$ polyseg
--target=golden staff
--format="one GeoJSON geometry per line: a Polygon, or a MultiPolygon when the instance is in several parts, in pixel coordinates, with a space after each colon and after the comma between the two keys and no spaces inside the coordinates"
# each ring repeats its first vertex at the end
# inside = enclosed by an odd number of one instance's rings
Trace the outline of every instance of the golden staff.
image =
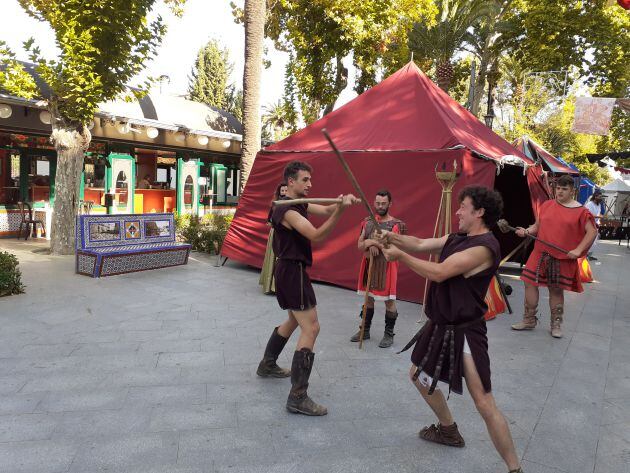
{"type": "MultiPolygon", "coordinates": [[[[457,172],[457,161],[453,161],[453,170],[449,172],[445,170],[447,164],[443,163],[441,172],[437,170],[438,165],[435,166],[435,175],[442,188],[441,198],[435,225],[434,230],[433,238],[437,238],[449,234],[451,230],[452,204],[452,191],[459,176],[457,172]]],[[[423,307],[422,316],[419,322],[426,320],[426,308],[428,281],[425,277],[425,282],[423,298],[423,307]]],[[[434,255],[430,253],[428,261],[432,261],[434,255]]]]}

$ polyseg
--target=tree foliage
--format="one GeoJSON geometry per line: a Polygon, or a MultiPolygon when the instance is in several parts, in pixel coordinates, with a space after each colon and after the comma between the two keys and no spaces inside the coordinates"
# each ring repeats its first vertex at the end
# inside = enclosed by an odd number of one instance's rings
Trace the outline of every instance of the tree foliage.
{"type": "MultiPolygon", "coordinates": [[[[431,0],[280,0],[267,2],[266,36],[272,39],[277,49],[293,53],[291,72],[295,80],[297,99],[308,112],[303,115],[308,123],[322,114],[331,111],[337,98],[347,84],[347,71],[342,60],[352,54],[354,64],[360,72],[355,87],[359,93],[375,83],[379,66],[387,56],[393,62],[393,56],[388,56],[388,48],[400,55],[400,45],[405,45],[408,32],[413,23],[423,18],[430,23],[436,10],[431,0]]],[[[236,20],[242,17],[242,12],[234,7],[236,20]]]]}
{"type": "MultiPolygon", "coordinates": [[[[111,100],[128,92],[127,83],[145,67],[147,60],[154,56],[165,32],[165,24],[160,16],[150,23],[146,20],[157,0],[118,1],[114,0],[18,0],[27,14],[37,20],[48,23],[54,32],[60,54],[58,58],[49,60],[42,57],[39,49],[32,38],[24,42],[24,48],[28,51],[30,60],[36,65],[36,71],[51,89],[51,97],[44,97],[33,79],[15,60],[15,56],[4,47],[2,61],[10,65],[10,69],[0,76],[0,85],[10,93],[28,98],[38,95],[54,103],[59,116],[68,122],[84,124],[91,120],[100,102],[111,100]]],[[[171,7],[180,8],[183,0],[170,0],[171,7]]]]}
{"type": "MultiPolygon", "coordinates": [[[[40,89],[35,81],[4,43],[0,43],[0,61],[6,66],[0,76],[0,87],[12,94],[26,98],[38,97],[45,100],[52,117],[52,129],[51,140],[57,151],[56,192],[52,222],[51,251],[55,254],[69,254],[74,252],[74,227],[84,154],[91,140],[87,125],[91,122],[100,103],[124,96],[129,99],[145,92],[150,82],[146,82],[143,90],[128,89],[127,83],[142,70],[150,58],[155,55],[165,32],[164,22],[159,15],[152,21],[147,20],[158,0],[18,0],[28,15],[37,20],[48,23],[55,35],[55,41],[60,53],[55,59],[44,59],[32,38],[23,43],[37,73],[46,84],[46,89],[40,89]]],[[[175,12],[180,12],[185,0],[164,0],[175,12]]]]}
{"type": "Polygon", "coordinates": [[[435,66],[437,84],[447,92],[453,79],[453,67],[452,63],[455,53],[463,48],[467,41],[470,42],[470,30],[483,19],[491,15],[496,7],[496,2],[492,0],[437,0],[438,13],[436,24],[429,24],[425,22],[416,22],[409,36],[409,48],[418,56],[418,60],[435,66]]]}
{"type": "Polygon", "coordinates": [[[609,7],[607,0],[572,0],[561,2],[554,0],[516,0],[507,20],[512,27],[503,40],[502,50],[513,56],[531,71],[567,70],[572,66],[577,67],[588,86],[594,86],[595,95],[621,97],[628,93],[630,82],[630,15],[624,10],[615,5],[609,7]]]}
{"type": "Polygon", "coordinates": [[[189,99],[221,109],[225,107],[229,93],[228,86],[229,76],[233,68],[229,58],[229,52],[226,48],[222,48],[217,40],[210,40],[206,45],[199,50],[193,68],[189,77],[189,99]]]}

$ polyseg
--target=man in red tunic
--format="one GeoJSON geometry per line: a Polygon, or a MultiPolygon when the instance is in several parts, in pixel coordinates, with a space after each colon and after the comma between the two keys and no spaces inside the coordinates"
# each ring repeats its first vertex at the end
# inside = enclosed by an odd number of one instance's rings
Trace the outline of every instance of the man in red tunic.
{"type": "MultiPolygon", "coordinates": [[[[360,235],[358,241],[358,248],[364,255],[361,262],[358,283],[358,294],[365,295],[370,257],[372,258],[372,274],[367,305],[363,340],[370,339],[370,329],[374,313],[374,300],[385,301],[385,328],[384,335],[378,346],[382,348],[387,348],[393,344],[395,323],[398,315],[396,304],[396,291],[398,267],[398,262],[387,262],[382,253],[374,243],[376,236],[377,229],[372,219],[366,218],[362,223],[360,235]]],[[[379,228],[399,234],[403,234],[407,231],[404,222],[390,215],[389,211],[392,203],[392,196],[388,190],[382,189],[377,192],[375,197],[374,206],[377,221],[379,228]]],[[[351,342],[358,342],[360,338],[360,328],[359,331],[350,338],[351,342]]],[[[358,316],[362,317],[362,311],[358,316]]]]}
{"type": "Polygon", "coordinates": [[[491,389],[487,331],[484,316],[487,309],[484,299],[500,260],[499,244],[490,229],[495,225],[502,211],[502,198],[496,191],[480,186],[471,186],[463,189],[459,196],[460,206],[456,214],[459,220],[459,233],[437,238],[422,239],[385,232],[384,239],[392,245],[388,248],[381,247],[388,261],[400,261],[413,271],[431,281],[428,290],[425,310],[429,320],[404,349],[415,344],[411,358],[410,378],[438,419],[438,423],[423,428],[418,435],[424,440],[454,447],[465,447],[465,442],[458,429],[442,392],[436,388],[438,381],[448,382],[450,391],[462,394],[462,376],[496,448],[505,462],[510,473],[522,473],[507,421],[496,405],[491,389]],[[431,262],[413,257],[406,252],[418,252],[439,254],[438,262],[431,262]]]}
{"type": "Polygon", "coordinates": [[[578,258],[585,255],[597,236],[597,231],[593,216],[589,211],[573,198],[574,190],[574,179],[566,175],[559,178],[556,185],[556,198],[543,203],[536,222],[527,228],[518,227],[516,231],[517,236],[537,235],[540,239],[567,250],[564,253],[537,240],[521,276],[525,286],[524,316],[522,321],[511,326],[515,330],[533,330],[537,324],[536,316],[539,299],[539,286],[548,287],[551,318],[550,323],[551,336],[561,339],[564,308],[564,291],[583,292],[579,271],[578,258]]]}

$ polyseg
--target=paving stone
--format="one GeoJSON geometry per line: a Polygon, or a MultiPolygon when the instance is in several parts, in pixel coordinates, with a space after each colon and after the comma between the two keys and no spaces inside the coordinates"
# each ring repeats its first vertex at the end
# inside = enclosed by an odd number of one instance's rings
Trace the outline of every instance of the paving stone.
{"type": "Polygon", "coordinates": [[[69,470],[72,473],[92,471],[126,471],[132,468],[147,468],[155,466],[161,468],[168,464],[175,465],[177,458],[178,444],[177,437],[170,434],[146,434],[131,436],[122,436],[115,439],[99,439],[85,442],[79,450],[69,470]]]}
{"type": "Polygon", "coordinates": [[[36,409],[39,412],[89,411],[91,410],[114,409],[120,409],[124,404],[127,397],[127,388],[121,389],[108,389],[84,391],[68,391],[50,392],[41,402],[36,409]]]}
{"type": "Polygon", "coordinates": [[[59,473],[66,472],[76,453],[78,446],[75,442],[53,441],[34,441],[32,442],[22,442],[0,443],[0,472],[5,473],[59,473]]]}
{"type": "Polygon", "coordinates": [[[148,430],[153,432],[170,431],[200,430],[220,428],[237,428],[237,422],[236,409],[234,404],[201,404],[194,406],[172,406],[158,407],[154,408],[151,417],[151,421],[148,430]]]}
{"type": "Polygon", "coordinates": [[[56,421],[53,416],[46,414],[21,414],[19,415],[8,415],[0,416],[0,442],[9,442],[26,441],[45,440],[50,438],[52,432],[56,425],[56,421]]]}
{"type": "Polygon", "coordinates": [[[127,404],[140,406],[151,405],[181,404],[202,404],[206,402],[206,384],[191,384],[189,385],[151,386],[133,386],[129,388],[129,392],[127,400],[127,404]]]}

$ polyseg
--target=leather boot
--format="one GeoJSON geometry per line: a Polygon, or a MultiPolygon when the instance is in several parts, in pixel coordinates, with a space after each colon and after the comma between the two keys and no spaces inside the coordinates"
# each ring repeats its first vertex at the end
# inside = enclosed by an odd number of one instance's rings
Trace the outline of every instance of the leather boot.
{"type": "Polygon", "coordinates": [[[291,375],[291,371],[280,367],[276,363],[279,356],[289,339],[278,334],[278,327],[276,327],[269,339],[264,354],[263,358],[259,364],[257,371],[257,375],[263,377],[285,378],[291,375]]]}
{"type": "Polygon", "coordinates": [[[523,319],[521,322],[511,325],[511,329],[521,331],[526,330],[532,330],[536,327],[537,323],[537,319],[536,315],[537,311],[537,306],[529,306],[526,302],[524,312],[523,319]]]}
{"type": "Polygon", "coordinates": [[[563,335],[561,327],[563,320],[563,304],[557,304],[555,308],[551,308],[550,330],[552,337],[557,338],[562,338],[563,335]]]}
{"type": "Polygon", "coordinates": [[[449,426],[443,426],[438,423],[423,428],[419,433],[419,437],[428,441],[454,447],[465,447],[465,442],[458,430],[456,422],[449,426]]]}
{"type": "Polygon", "coordinates": [[[398,314],[397,312],[392,312],[386,311],[385,316],[385,326],[384,335],[382,339],[379,344],[379,347],[383,348],[387,348],[393,346],[394,336],[394,332],[393,332],[395,324],[398,314]]]}
{"type": "MultiPolygon", "coordinates": [[[[364,331],[363,340],[366,340],[370,339],[370,329],[374,313],[374,308],[367,308],[366,311],[365,326],[364,331]]],[[[358,342],[360,339],[360,324],[359,329],[350,339],[351,342],[358,342]]],[[[359,316],[362,321],[362,310],[359,315],[359,316]]]]}
{"type": "Polygon", "coordinates": [[[286,406],[287,410],[293,413],[299,413],[311,416],[322,416],[327,414],[327,409],[311,400],[307,393],[308,383],[314,360],[314,353],[306,347],[294,353],[291,371],[291,381],[292,385],[286,406]]]}

